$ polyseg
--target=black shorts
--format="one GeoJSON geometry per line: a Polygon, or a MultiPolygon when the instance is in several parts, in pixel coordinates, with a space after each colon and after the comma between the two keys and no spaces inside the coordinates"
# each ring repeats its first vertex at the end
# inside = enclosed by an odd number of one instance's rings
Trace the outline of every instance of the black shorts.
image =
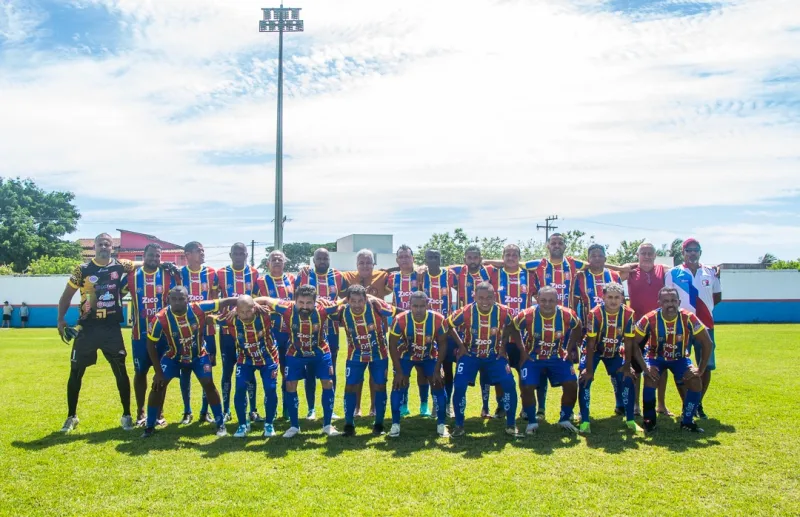
{"type": "MultiPolygon", "coordinates": [[[[644,354],[644,350],[650,336],[643,336],[637,344],[643,354],[644,354]]],[[[639,365],[637,361],[632,361],[631,364],[632,367],[636,373],[642,373],[642,369],[640,365],[639,365]]]]}
{"type": "Polygon", "coordinates": [[[9,315],[4,314],[3,317],[3,321],[9,321],[11,320],[11,316],[9,315]]]}
{"type": "Polygon", "coordinates": [[[25,323],[28,322],[29,317],[27,316],[21,316],[21,322],[25,323]]]}
{"type": "Polygon", "coordinates": [[[125,358],[126,354],[121,327],[116,322],[107,324],[97,324],[85,326],[74,340],[71,356],[71,362],[74,367],[84,368],[96,364],[98,350],[102,351],[109,363],[117,357],[125,358]]]}

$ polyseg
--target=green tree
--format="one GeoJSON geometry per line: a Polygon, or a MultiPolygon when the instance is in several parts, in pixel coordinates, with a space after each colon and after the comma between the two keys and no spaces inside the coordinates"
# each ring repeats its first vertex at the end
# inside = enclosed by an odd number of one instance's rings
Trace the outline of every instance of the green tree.
{"type": "Polygon", "coordinates": [[[76,230],[79,212],[72,202],[74,198],[74,193],[58,191],[47,192],[40,188],[30,179],[5,179],[0,177],[0,263],[13,264],[14,271],[21,272],[26,270],[31,261],[44,256],[73,258],[79,260],[81,249],[78,243],[62,240],[63,236],[76,230]]]}
{"type": "Polygon", "coordinates": [[[678,238],[678,239],[673,240],[669,248],[669,254],[673,259],[673,265],[676,266],[681,265],[684,261],[683,252],[682,247],[683,239],[678,238]]]}
{"type": "Polygon", "coordinates": [[[565,241],[566,249],[564,255],[586,260],[588,253],[588,247],[595,242],[595,235],[590,235],[586,240],[586,233],[579,230],[569,230],[561,233],[565,241]]]}
{"type": "Polygon", "coordinates": [[[81,261],[73,258],[63,257],[52,257],[44,256],[32,261],[25,272],[30,275],[49,275],[70,274],[73,270],[81,261]]]}
{"type": "Polygon", "coordinates": [[[775,270],[792,270],[790,269],[800,270],[800,257],[799,259],[786,261],[782,260],[776,260],[768,266],[768,269],[775,270]]]}
{"type": "MultiPolygon", "coordinates": [[[[303,266],[311,264],[314,252],[319,248],[325,248],[332,252],[336,252],[336,242],[331,243],[317,244],[305,242],[302,243],[294,242],[284,244],[283,251],[287,258],[287,263],[285,269],[288,272],[297,272],[303,266]]],[[[266,256],[257,267],[264,272],[269,270],[266,256]]],[[[275,248],[271,246],[266,248],[267,254],[271,253],[275,248]]]]}
{"type": "Polygon", "coordinates": [[[520,248],[522,260],[529,260],[540,259],[546,257],[548,253],[546,243],[542,241],[537,241],[533,239],[530,239],[525,241],[519,241],[518,244],[520,248]]]}
{"type": "Polygon", "coordinates": [[[638,248],[644,241],[644,239],[638,239],[629,242],[625,240],[621,241],[615,252],[607,255],[608,262],[610,263],[619,265],[631,262],[637,262],[637,256],[638,248]]]}
{"type": "Polygon", "coordinates": [[[759,257],[759,263],[769,266],[778,261],[777,257],[774,255],[770,253],[765,253],[765,255],[761,257],[759,257]]]}
{"type": "Polygon", "coordinates": [[[6,276],[13,275],[14,273],[13,269],[11,266],[2,264],[4,265],[0,265],[0,276],[6,276]]]}
{"type": "MultiPolygon", "coordinates": [[[[421,265],[424,261],[424,252],[428,249],[436,249],[440,251],[443,266],[458,264],[463,264],[465,249],[471,245],[481,245],[479,238],[471,238],[466,234],[462,228],[456,228],[452,235],[448,232],[432,234],[426,243],[419,246],[415,254],[415,262],[421,265]]],[[[500,248],[502,251],[502,245],[506,241],[498,238],[500,248]]],[[[489,243],[496,247],[495,242],[489,243]]]]}

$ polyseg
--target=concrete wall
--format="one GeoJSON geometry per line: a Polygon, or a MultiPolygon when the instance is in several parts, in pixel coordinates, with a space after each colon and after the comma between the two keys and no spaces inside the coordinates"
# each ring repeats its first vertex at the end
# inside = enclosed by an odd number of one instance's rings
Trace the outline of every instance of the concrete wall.
{"type": "MultiPolygon", "coordinates": [[[[352,271],[356,270],[356,262],[357,252],[336,252],[331,252],[330,255],[331,267],[343,271],[352,271]]],[[[395,253],[390,253],[388,254],[375,254],[375,268],[387,268],[396,266],[395,253]]]]}
{"type": "Polygon", "coordinates": [[[800,272],[793,270],[722,270],[721,277],[723,301],[714,310],[715,321],[720,323],[773,322],[787,322],[800,323],[800,272]]]}
{"type": "Polygon", "coordinates": [[[393,253],[393,236],[380,234],[353,234],[341,238],[337,240],[337,251],[342,252],[357,252],[362,249],[366,248],[371,250],[375,253],[393,253]]]}

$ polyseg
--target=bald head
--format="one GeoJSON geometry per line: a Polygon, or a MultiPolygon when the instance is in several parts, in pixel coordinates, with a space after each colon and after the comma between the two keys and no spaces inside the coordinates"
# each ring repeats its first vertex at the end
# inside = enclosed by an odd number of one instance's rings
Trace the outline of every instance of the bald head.
{"type": "Polygon", "coordinates": [[[113,248],[113,241],[111,235],[107,233],[101,233],[95,237],[94,242],[95,255],[96,259],[105,261],[110,259],[113,248]]]}
{"type": "Polygon", "coordinates": [[[242,295],[237,298],[237,315],[242,321],[249,322],[253,320],[255,316],[255,301],[251,296],[247,295],[242,295]]]}
{"type": "Polygon", "coordinates": [[[327,273],[330,267],[330,260],[329,251],[325,248],[319,248],[314,252],[313,259],[316,272],[322,274],[327,273]]]}
{"type": "Polygon", "coordinates": [[[245,267],[248,256],[248,252],[247,247],[243,242],[237,242],[232,245],[230,253],[231,263],[234,269],[239,270],[243,269],[245,267]]]}

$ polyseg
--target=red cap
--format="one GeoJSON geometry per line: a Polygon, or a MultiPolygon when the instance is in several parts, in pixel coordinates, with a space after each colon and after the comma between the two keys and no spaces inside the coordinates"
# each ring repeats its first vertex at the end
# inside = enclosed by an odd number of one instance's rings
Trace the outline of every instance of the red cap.
{"type": "Polygon", "coordinates": [[[682,249],[686,249],[690,244],[695,244],[699,246],[700,244],[695,238],[691,237],[687,239],[682,243],[682,249]]]}

